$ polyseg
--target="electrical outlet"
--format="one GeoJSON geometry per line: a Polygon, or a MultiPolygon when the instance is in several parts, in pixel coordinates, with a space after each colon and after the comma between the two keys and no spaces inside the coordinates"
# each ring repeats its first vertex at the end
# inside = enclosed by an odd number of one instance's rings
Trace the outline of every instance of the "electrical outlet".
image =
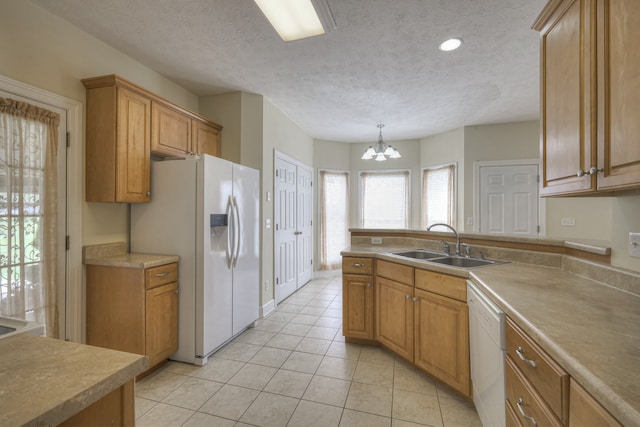
{"type": "Polygon", "coordinates": [[[640,233],[636,232],[630,232],[629,235],[629,247],[628,252],[629,256],[634,257],[640,257],[640,233]]]}
{"type": "Polygon", "coordinates": [[[561,218],[561,226],[575,226],[576,222],[575,223],[575,218],[571,217],[564,217],[566,218],[561,218]]]}
{"type": "Polygon", "coordinates": [[[372,237],[371,240],[371,244],[382,244],[382,238],[380,237],[372,237]]]}

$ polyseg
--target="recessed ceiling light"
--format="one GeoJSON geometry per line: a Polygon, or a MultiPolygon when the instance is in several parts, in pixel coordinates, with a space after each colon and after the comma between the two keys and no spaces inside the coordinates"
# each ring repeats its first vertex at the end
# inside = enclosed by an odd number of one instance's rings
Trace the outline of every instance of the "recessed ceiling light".
{"type": "Polygon", "coordinates": [[[456,38],[452,38],[443,42],[439,45],[439,49],[442,51],[452,51],[460,47],[462,43],[462,39],[456,38]]]}
{"type": "Polygon", "coordinates": [[[324,2],[316,0],[317,6],[314,6],[312,0],[254,0],[271,24],[281,37],[283,41],[292,41],[324,34],[336,27],[327,4],[325,7],[324,2]],[[322,18],[327,22],[323,23],[322,18]],[[328,14],[328,18],[323,15],[328,14]]]}

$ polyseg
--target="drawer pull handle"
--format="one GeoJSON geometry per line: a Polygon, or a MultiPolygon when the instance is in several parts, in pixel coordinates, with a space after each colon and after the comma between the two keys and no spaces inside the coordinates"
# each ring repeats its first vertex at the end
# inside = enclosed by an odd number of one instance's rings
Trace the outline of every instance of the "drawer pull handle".
{"type": "Polygon", "coordinates": [[[353,263],[352,266],[355,267],[360,268],[365,267],[365,264],[359,263],[353,263]]]}
{"type": "Polygon", "coordinates": [[[161,272],[163,273],[158,273],[157,272],[156,277],[163,278],[168,276],[169,274],[169,272],[161,272]]]}
{"type": "Polygon", "coordinates": [[[525,413],[522,407],[524,404],[523,398],[519,398],[517,403],[517,407],[521,415],[534,426],[537,426],[537,422],[536,422],[535,418],[530,416],[525,413]]]}
{"type": "Polygon", "coordinates": [[[517,347],[516,352],[516,353],[520,359],[521,360],[526,363],[530,365],[531,367],[536,368],[536,362],[533,360],[528,359],[523,356],[524,349],[523,351],[522,347],[517,347]]]}

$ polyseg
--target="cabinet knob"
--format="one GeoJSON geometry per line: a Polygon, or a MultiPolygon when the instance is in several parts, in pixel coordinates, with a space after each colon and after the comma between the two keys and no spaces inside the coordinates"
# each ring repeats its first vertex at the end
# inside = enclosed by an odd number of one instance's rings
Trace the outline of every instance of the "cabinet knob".
{"type": "Polygon", "coordinates": [[[146,192],[146,196],[150,197],[151,193],[150,192],[146,192]]]}
{"type": "Polygon", "coordinates": [[[408,301],[411,297],[409,294],[406,294],[406,298],[408,301]]]}
{"type": "Polygon", "coordinates": [[[591,176],[595,175],[600,172],[604,172],[604,169],[595,167],[596,166],[593,166],[585,172],[583,169],[579,169],[577,173],[577,177],[582,177],[586,175],[591,176]]]}
{"type": "Polygon", "coordinates": [[[413,299],[413,302],[418,302],[419,299],[417,297],[413,297],[412,301],[413,299]]]}
{"type": "Polygon", "coordinates": [[[373,285],[371,283],[367,283],[366,287],[367,286],[369,288],[373,285]]]}

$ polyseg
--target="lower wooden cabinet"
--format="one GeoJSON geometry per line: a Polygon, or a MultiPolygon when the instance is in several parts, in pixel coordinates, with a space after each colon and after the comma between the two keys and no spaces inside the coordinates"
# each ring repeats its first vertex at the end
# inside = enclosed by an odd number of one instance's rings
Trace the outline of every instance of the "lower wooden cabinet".
{"type": "Polygon", "coordinates": [[[376,339],[386,347],[407,360],[413,361],[414,341],[414,316],[413,287],[381,277],[376,277],[376,339]]]}
{"type": "Polygon", "coordinates": [[[72,417],[60,424],[59,427],[75,427],[98,426],[135,426],[135,408],[134,381],[131,380],[126,383],[84,409],[72,417]]]}
{"type": "Polygon", "coordinates": [[[622,425],[610,414],[583,388],[572,378],[570,381],[569,427],[622,427],[622,425]]]}
{"type": "Polygon", "coordinates": [[[346,274],[343,277],[343,336],[348,337],[372,340],[374,337],[374,295],[373,276],[366,275],[346,274]]]}
{"type": "Polygon", "coordinates": [[[456,390],[467,396],[471,396],[468,308],[467,304],[456,300],[420,290],[415,288],[415,344],[414,363],[419,367],[430,373],[456,390]]]}
{"type": "Polygon", "coordinates": [[[96,265],[87,265],[86,274],[86,317],[87,321],[86,332],[86,343],[92,345],[149,356],[149,365],[152,367],[165,360],[178,349],[178,298],[177,263],[172,263],[147,269],[96,265]]]}

